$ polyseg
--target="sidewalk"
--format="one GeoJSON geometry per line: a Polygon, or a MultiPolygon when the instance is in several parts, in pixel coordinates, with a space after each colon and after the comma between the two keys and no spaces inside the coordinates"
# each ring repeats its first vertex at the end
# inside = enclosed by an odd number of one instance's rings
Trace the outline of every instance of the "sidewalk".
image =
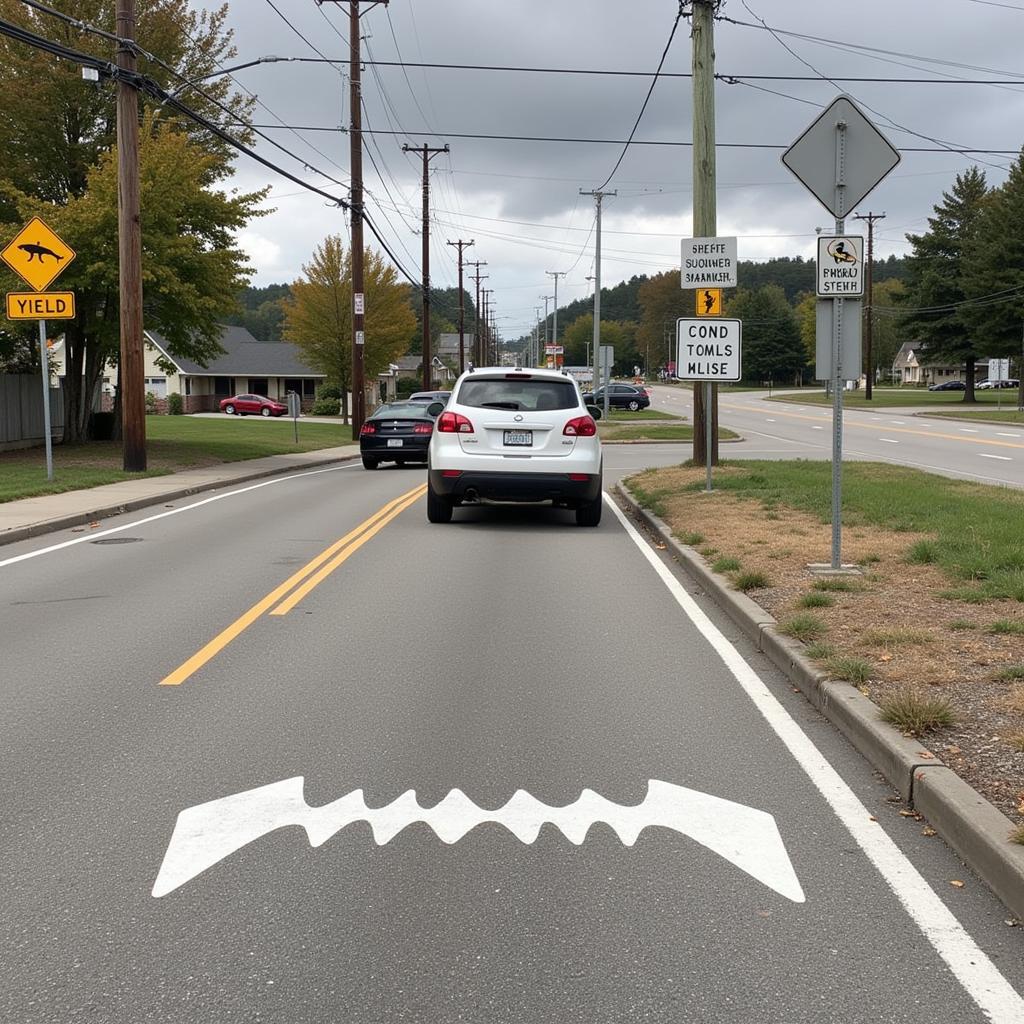
{"type": "Polygon", "coordinates": [[[300,453],[277,455],[240,462],[228,463],[156,477],[147,477],[90,488],[0,503],[0,545],[185,497],[262,478],[351,460],[359,457],[358,443],[339,447],[300,453]]]}

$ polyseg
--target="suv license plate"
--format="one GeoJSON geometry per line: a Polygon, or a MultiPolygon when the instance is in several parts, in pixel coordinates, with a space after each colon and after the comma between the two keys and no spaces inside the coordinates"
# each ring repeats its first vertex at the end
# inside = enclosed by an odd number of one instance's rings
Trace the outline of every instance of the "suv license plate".
{"type": "Polygon", "coordinates": [[[514,430],[504,430],[504,445],[509,446],[532,446],[532,431],[514,430]]]}
{"type": "Polygon", "coordinates": [[[387,447],[394,448],[403,447],[403,439],[398,439],[392,438],[387,440],[387,447]]]}

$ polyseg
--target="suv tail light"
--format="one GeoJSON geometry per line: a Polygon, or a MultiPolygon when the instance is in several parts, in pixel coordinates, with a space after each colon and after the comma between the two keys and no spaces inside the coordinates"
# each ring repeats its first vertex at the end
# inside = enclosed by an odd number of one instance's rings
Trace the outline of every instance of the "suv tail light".
{"type": "Polygon", "coordinates": [[[362,436],[376,434],[376,425],[370,422],[364,422],[360,430],[360,435],[362,436]]]}
{"type": "Polygon", "coordinates": [[[432,424],[426,423],[419,423],[414,426],[413,433],[421,435],[426,434],[432,434],[433,430],[432,424]]]}
{"type": "Polygon", "coordinates": [[[474,433],[474,429],[470,420],[461,414],[449,411],[446,411],[442,413],[437,421],[437,431],[442,432],[469,433],[474,433]]]}
{"type": "Polygon", "coordinates": [[[593,417],[586,415],[569,420],[566,424],[563,430],[563,435],[584,437],[595,436],[597,433],[597,427],[593,417]]]}

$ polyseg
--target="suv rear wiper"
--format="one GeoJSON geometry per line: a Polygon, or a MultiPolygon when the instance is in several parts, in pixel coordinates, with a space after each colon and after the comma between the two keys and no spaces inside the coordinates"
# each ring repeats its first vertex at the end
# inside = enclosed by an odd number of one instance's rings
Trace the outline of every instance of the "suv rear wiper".
{"type": "Polygon", "coordinates": [[[519,410],[521,407],[518,402],[489,402],[487,403],[482,403],[481,407],[486,408],[492,408],[514,410],[519,410]]]}

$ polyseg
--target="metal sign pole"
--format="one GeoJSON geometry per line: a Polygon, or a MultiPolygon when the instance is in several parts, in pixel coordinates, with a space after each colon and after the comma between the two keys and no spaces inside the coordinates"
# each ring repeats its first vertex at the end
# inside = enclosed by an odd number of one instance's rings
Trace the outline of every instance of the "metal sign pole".
{"type": "MultiPolygon", "coordinates": [[[[832,325],[833,383],[833,440],[832,463],[832,540],[831,567],[835,570],[841,569],[841,520],[843,393],[844,382],[841,356],[843,299],[834,297],[832,325]]],[[[845,231],[845,169],[846,123],[840,120],[836,124],[835,174],[836,215],[835,234],[842,235],[845,231]]]]}
{"type": "Polygon", "coordinates": [[[713,423],[712,412],[712,381],[706,381],[704,385],[705,391],[705,400],[704,404],[705,420],[706,464],[706,492],[712,492],[712,427],[713,423]]]}
{"type": "Polygon", "coordinates": [[[44,427],[47,476],[48,481],[53,481],[53,471],[52,450],[49,375],[48,355],[46,333],[46,320],[39,319],[39,334],[42,376],[44,427]]]}

